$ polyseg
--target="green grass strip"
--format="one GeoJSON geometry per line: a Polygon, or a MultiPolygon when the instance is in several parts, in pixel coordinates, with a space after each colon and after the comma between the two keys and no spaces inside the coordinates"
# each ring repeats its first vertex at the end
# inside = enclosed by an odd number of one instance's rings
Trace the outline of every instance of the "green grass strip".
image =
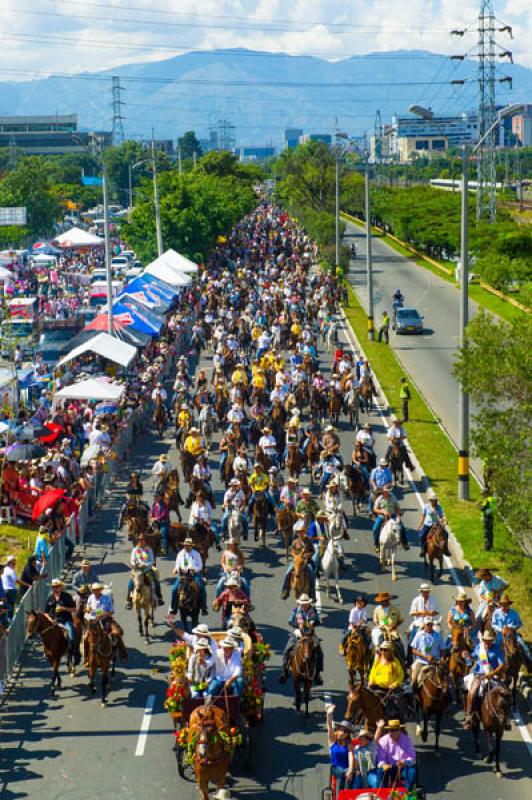
{"type": "Polygon", "coordinates": [[[15,555],[17,559],[17,571],[19,576],[30,554],[33,553],[37,534],[35,528],[25,527],[25,524],[21,525],[0,524],[0,563],[5,563],[5,558],[10,555],[15,555]]]}
{"type": "MultiPolygon", "coordinates": [[[[469,293],[471,300],[497,316],[510,322],[520,318],[525,312],[489,292],[477,284],[471,283],[469,287],[469,293]]],[[[373,227],[374,236],[386,243],[389,247],[417,265],[431,272],[439,278],[458,288],[454,276],[450,276],[432,264],[423,256],[415,253],[378,229],[373,227]]],[[[343,218],[364,229],[364,225],[351,215],[342,213],[343,218]]],[[[441,262],[443,267],[454,269],[456,265],[451,262],[441,262]]]]}
{"type": "MultiPolygon", "coordinates": [[[[471,478],[471,502],[460,501],[457,497],[457,452],[415,386],[409,381],[412,397],[409,408],[409,421],[406,426],[410,445],[431,484],[437,492],[453,533],[462,547],[466,561],[474,567],[488,567],[501,574],[510,582],[510,593],[523,619],[525,635],[529,640],[532,636],[532,594],[529,588],[532,584],[532,560],[524,555],[519,545],[499,519],[495,525],[495,548],[490,552],[484,552],[481,514],[475,505],[480,495],[477,483],[471,478]]],[[[393,412],[401,416],[401,404],[399,398],[400,378],[407,374],[390,347],[384,343],[372,342],[367,339],[367,316],[351,286],[348,285],[349,306],[344,307],[345,314],[362,346],[379,381],[393,412]]]]}

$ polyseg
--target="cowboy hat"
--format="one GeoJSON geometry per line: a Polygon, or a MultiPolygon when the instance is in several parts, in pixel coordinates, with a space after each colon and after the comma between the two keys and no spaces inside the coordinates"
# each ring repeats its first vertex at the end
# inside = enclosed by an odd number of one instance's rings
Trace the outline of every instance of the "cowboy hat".
{"type": "Polygon", "coordinates": [[[324,432],[326,433],[330,432],[334,432],[335,430],[335,429],[332,425],[328,425],[327,427],[326,425],[324,432]]]}
{"type": "Polygon", "coordinates": [[[428,615],[423,618],[423,623],[424,625],[429,624],[434,624],[434,620],[432,616],[431,616],[428,615]]]}
{"type": "Polygon", "coordinates": [[[302,494],[307,495],[307,494],[310,495],[311,493],[309,488],[308,487],[304,487],[301,491],[302,494]]]}
{"type": "Polygon", "coordinates": [[[244,637],[244,633],[242,629],[238,626],[235,626],[228,630],[228,636],[243,641],[244,637]]]}
{"type": "Polygon", "coordinates": [[[189,430],[189,433],[195,432],[199,432],[199,429],[195,426],[191,426],[189,430]]]}
{"type": "Polygon", "coordinates": [[[504,594],[500,599],[499,601],[500,605],[507,604],[512,606],[513,602],[510,598],[508,594],[504,594]]]}
{"type": "Polygon", "coordinates": [[[193,545],[194,543],[192,538],[190,537],[186,537],[183,542],[184,545],[189,545],[187,544],[193,545]]]}
{"type": "Polygon", "coordinates": [[[379,461],[379,465],[382,466],[387,466],[388,464],[388,463],[387,459],[383,457],[379,461]]]}
{"type": "Polygon", "coordinates": [[[229,485],[236,486],[240,486],[240,482],[238,479],[234,478],[230,481],[229,485]]]}
{"type": "Polygon", "coordinates": [[[81,563],[81,566],[89,566],[90,568],[90,563],[87,559],[83,559],[81,563]]]}
{"type": "Polygon", "coordinates": [[[460,591],[455,597],[454,595],[454,600],[457,602],[470,602],[471,598],[469,597],[465,591],[460,591]]]}
{"type": "Polygon", "coordinates": [[[313,604],[313,600],[305,593],[304,593],[297,598],[297,603],[301,605],[302,604],[307,604],[311,605],[313,604]]]}
{"type": "Polygon", "coordinates": [[[366,738],[370,740],[374,737],[372,735],[370,732],[367,728],[364,728],[359,731],[358,736],[359,740],[361,738],[366,738]]]}
{"type": "Polygon", "coordinates": [[[391,650],[393,649],[392,644],[388,641],[384,641],[379,645],[379,649],[381,650],[385,649],[386,650],[391,650]]]}
{"type": "Polygon", "coordinates": [[[305,520],[299,520],[294,524],[293,529],[295,531],[302,531],[306,530],[306,525],[304,521],[305,520]]]}
{"type": "Polygon", "coordinates": [[[225,582],[225,586],[229,587],[232,586],[240,586],[240,582],[238,578],[235,576],[230,576],[225,582]]]}
{"type": "Polygon", "coordinates": [[[61,580],[57,578],[51,581],[51,586],[53,587],[60,586],[64,586],[64,582],[61,580]]]}
{"type": "Polygon", "coordinates": [[[428,583],[424,582],[419,587],[419,591],[431,591],[431,587],[428,583]]]}
{"type": "Polygon", "coordinates": [[[385,591],[384,592],[380,592],[376,595],[375,600],[375,602],[380,603],[384,600],[390,600],[392,596],[389,592],[385,591]]]}
{"type": "Polygon", "coordinates": [[[427,498],[430,500],[438,499],[437,494],[434,490],[435,489],[430,488],[427,493],[427,498]]]}
{"type": "Polygon", "coordinates": [[[163,463],[169,462],[168,461],[168,455],[164,454],[163,454],[159,457],[159,461],[163,463]]]}
{"type": "Polygon", "coordinates": [[[194,645],[194,651],[199,651],[197,650],[203,649],[207,650],[210,654],[211,650],[210,645],[208,640],[204,638],[198,638],[194,645]]]}
{"type": "Polygon", "coordinates": [[[227,638],[223,639],[221,643],[221,645],[224,649],[226,647],[234,649],[237,647],[237,643],[233,640],[231,638],[227,637],[227,638]]]}
{"type": "Polygon", "coordinates": [[[353,726],[349,721],[345,719],[338,723],[335,723],[335,728],[339,728],[347,730],[348,732],[352,732],[354,731],[354,727],[353,726]]]}
{"type": "Polygon", "coordinates": [[[494,641],[497,639],[496,638],[495,634],[489,631],[485,631],[482,636],[483,640],[486,641],[494,641]]]}
{"type": "Polygon", "coordinates": [[[208,625],[204,623],[201,623],[191,630],[193,634],[202,637],[211,635],[210,634],[210,633],[208,625]]]}
{"type": "Polygon", "coordinates": [[[91,590],[103,590],[105,585],[99,582],[93,582],[91,586],[91,590]]]}
{"type": "Polygon", "coordinates": [[[389,720],[388,725],[386,726],[388,730],[399,730],[404,727],[400,720],[396,719],[392,719],[394,720],[389,720]]]}

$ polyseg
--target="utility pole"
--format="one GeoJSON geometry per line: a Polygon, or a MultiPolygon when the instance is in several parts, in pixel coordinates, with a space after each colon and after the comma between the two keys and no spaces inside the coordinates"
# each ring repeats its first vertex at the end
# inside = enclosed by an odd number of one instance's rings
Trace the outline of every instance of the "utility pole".
{"type": "Polygon", "coordinates": [[[180,176],[182,173],[182,150],[180,144],[178,147],[178,170],[180,176]]]}
{"type": "MultiPolygon", "coordinates": [[[[469,237],[469,190],[468,186],[469,170],[469,153],[466,145],[463,149],[462,176],[461,212],[461,249],[460,272],[460,334],[459,339],[460,349],[463,353],[467,347],[466,336],[466,330],[468,323],[469,283],[469,266],[468,259],[469,237]]],[[[460,384],[459,401],[459,441],[458,464],[458,495],[460,500],[470,500],[469,455],[469,395],[460,384]]]]}
{"type": "Polygon", "coordinates": [[[102,162],[102,183],[104,210],[104,233],[106,278],[107,294],[108,330],[109,336],[114,336],[113,303],[112,281],[111,258],[110,246],[109,227],[108,189],[107,172],[106,164],[102,154],[104,152],[100,151],[102,162]]]}
{"type": "Polygon", "coordinates": [[[132,171],[132,165],[130,162],[128,165],[128,198],[129,200],[128,205],[129,209],[133,209],[133,194],[132,171]]]}
{"type": "Polygon", "coordinates": [[[152,154],[152,164],[153,178],[154,196],[155,212],[156,232],[158,256],[161,256],[163,252],[163,243],[161,222],[157,174],[156,166],[155,145],[153,129],[152,130],[152,140],[151,144],[152,154]]]}
{"type": "Polygon", "coordinates": [[[197,154],[196,150],[193,150],[193,167],[196,168],[197,162],[197,154]]]}
{"type": "Polygon", "coordinates": [[[121,99],[121,93],[123,90],[120,83],[120,78],[117,76],[112,76],[112,108],[113,112],[112,129],[112,145],[123,142],[125,138],[123,124],[124,118],[122,114],[122,106],[126,104],[121,99]]]}
{"type": "Polygon", "coordinates": [[[336,120],[335,135],[335,258],[336,274],[339,275],[340,259],[340,152],[338,124],[336,120]]]}
{"type": "Polygon", "coordinates": [[[372,259],[372,242],[371,219],[371,208],[369,163],[366,163],[365,178],[365,206],[366,228],[366,257],[367,279],[368,303],[368,337],[370,341],[374,341],[374,309],[373,286],[372,259]]]}

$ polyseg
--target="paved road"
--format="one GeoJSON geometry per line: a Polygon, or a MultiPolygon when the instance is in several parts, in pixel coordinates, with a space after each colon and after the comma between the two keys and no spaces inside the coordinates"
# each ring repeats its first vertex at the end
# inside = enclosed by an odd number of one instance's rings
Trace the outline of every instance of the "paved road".
{"type": "MultiPolygon", "coordinates": [[[[119,668],[106,709],[88,696],[84,672],[75,679],[66,678],[57,699],[49,700],[45,693],[50,671],[37,644],[31,646],[24,657],[19,684],[2,712],[2,731],[0,735],[0,796],[6,800],[38,797],[42,800],[79,800],[80,794],[97,790],[99,797],[141,800],[163,797],[197,800],[196,787],[183,782],[176,773],[171,722],[163,707],[168,672],[166,654],[173,638],[163,622],[163,609],[159,610],[153,642],[147,647],[138,636],[133,616],[123,610],[129,549],[122,537],[115,537],[114,526],[123,483],[118,484],[115,499],[93,524],[88,554],[92,561],[101,565],[101,574],[107,582],[112,581],[118,620],[123,624],[130,655],[129,665],[119,668]],[[145,705],[154,694],[154,710],[143,754],[135,756],[145,705]]],[[[338,654],[338,642],[355,592],[362,591],[372,595],[381,588],[394,591],[405,614],[424,574],[415,546],[408,553],[400,552],[399,581],[393,585],[389,576],[379,577],[366,515],[350,521],[351,539],[346,548],[352,563],[342,582],[346,603],[343,609],[321,594],[324,624],[321,630],[326,663],[323,689],[314,690],[310,719],[306,721],[292,709],[291,687],[278,685],[280,654],[286,640],[290,602],[280,600],[281,577],[285,566],[281,547],[271,534],[265,552],[250,544],[246,549],[252,576],[254,616],[265,639],[273,645],[274,655],[267,671],[266,721],[255,741],[255,764],[251,775],[236,775],[232,796],[292,800],[318,800],[328,777],[323,698],[328,692],[337,704],[338,718],[344,710],[347,681],[343,661],[338,654]]],[[[499,782],[485,765],[472,759],[472,740],[461,729],[462,712],[444,720],[441,759],[432,757],[432,739],[418,750],[422,776],[431,798],[478,797],[520,800],[530,792],[530,764],[525,746],[515,729],[505,738],[503,749],[504,780],[499,782]]],[[[147,430],[139,442],[131,466],[148,473],[157,453],[168,451],[173,461],[176,453],[170,438],[159,441],[147,430]]],[[[410,490],[400,496],[413,544],[419,512],[416,495],[410,490]]],[[[448,570],[434,590],[442,611],[447,612],[455,588],[448,570]]],[[[342,422],[341,429],[343,456],[349,458],[353,435],[342,422]]],[[[165,594],[168,600],[172,561],[161,562],[165,594]]],[[[371,417],[378,434],[378,453],[384,451],[383,422],[378,416],[371,417]]],[[[211,601],[216,570],[210,566],[208,594],[211,601]]],[[[207,621],[215,628],[217,619],[211,610],[207,621]]],[[[214,468],[218,459],[214,455],[210,461],[214,468]]]]}
{"type": "MultiPolygon", "coordinates": [[[[391,313],[391,297],[399,287],[405,298],[405,306],[415,306],[424,317],[425,330],[422,336],[397,336],[391,331],[390,343],[402,363],[419,387],[450,435],[456,445],[458,441],[458,407],[459,385],[451,373],[455,353],[459,345],[459,293],[455,287],[394,250],[377,235],[373,239],[374,311],[376,331],[381,321],[384,309],[391,313]]],[[[348,278],[367,312],[368,298],[366,276],[366,241],[365,234],[360,227],[346,221],[346,243],[356,242],[357,258],[351,261],[348,278]]],[[[470,301],[469,309],[470,317],[476,313],[477,305],[470,301]]]]}

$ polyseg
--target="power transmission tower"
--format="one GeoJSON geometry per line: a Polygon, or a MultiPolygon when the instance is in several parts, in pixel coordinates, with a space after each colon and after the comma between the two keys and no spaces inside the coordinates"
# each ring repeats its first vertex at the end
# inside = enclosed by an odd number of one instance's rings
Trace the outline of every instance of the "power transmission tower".
{"type": "Polygon", "coordinates": [[[380,164],[382,160],[382,146],[383,130],[382,126],[380,110],[378,109],[376,113],[374,127],[374,160],[376,164],[380,164]]]}
{"type": "MultiPolygon", "coordinates": [[[[476,211],[477,220],[495,221],[496,215],[496,147],[500,129],[497,125],[496,83],[505,83],[512,84],[512,79],[507,76],[498,77],[497,63],[499,59],[506,58],[513,64],[512,52],[498,45],[495,34],[506,33],[512,38],[512,28],[496,19],[493,7],[493,0],[480,0],[480,10],[478,18],[478,51],[475,55],[478,59],[478,79],[479,87],[478,110],[478,141],[484,140],[477,152],[477,178],[476,211]]],[[[466,28],[462,30],[453,30],[451,34],[462,37],[471,29],[466,28]]],[[[465,60],[466,55],[451,57],[460,60],[465,60]]],[[[464,84],[464,79],[451,83],[464,84]]]]}
{"type": "Polygon", "coordinates": [[[112,108],[113,112],[112,131],[112,143],[115,144],[123,142],[125,138],[123,125],[123,121],[125,118],[122,114],[122,106],[126,104],[121,99],[121,93],[123,90],[120,83],[120,78],[117,76],[112,76],[112,108]]]}

